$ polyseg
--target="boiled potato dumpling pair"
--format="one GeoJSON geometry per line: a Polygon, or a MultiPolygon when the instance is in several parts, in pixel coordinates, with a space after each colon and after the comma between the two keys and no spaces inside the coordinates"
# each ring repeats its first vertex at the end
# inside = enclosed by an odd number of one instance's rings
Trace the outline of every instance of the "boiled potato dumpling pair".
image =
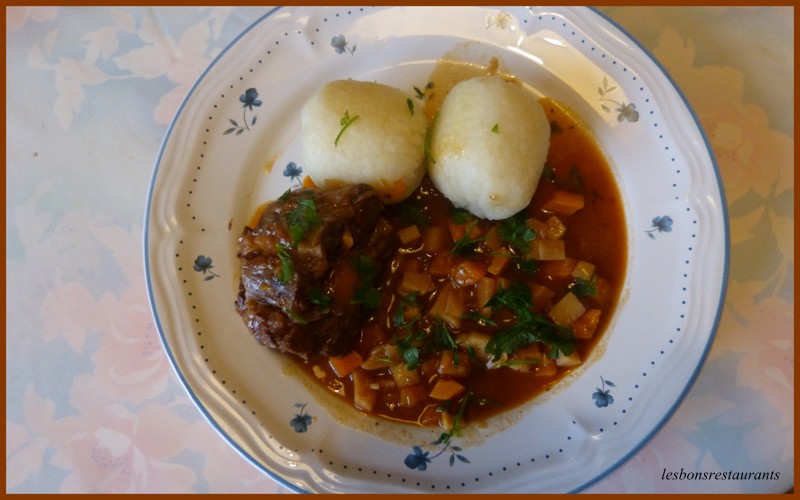
{"type": "MultiPolygon", "coordinates": [[[[427,167],[433,183],[455,206],[467,209],[476,216],[489,219],[504,219],[520,211],[530,203],[543,169],[549,147],[550,127],[544,111],[533,95],[520,85],[497,76],[485,76],[462,81],[450,90],[435,118],[429,138],[427,167]]],[[[415,112],[412,98],[399,90],[377,83],[342,80],[328,83],[306,105],[302,112],[303,151],[308,173],[316,184],[366,182],[382,192],[390,203],[402,200],[416,188],[424,174],[427,123],[421,110],[415,112]]]]}

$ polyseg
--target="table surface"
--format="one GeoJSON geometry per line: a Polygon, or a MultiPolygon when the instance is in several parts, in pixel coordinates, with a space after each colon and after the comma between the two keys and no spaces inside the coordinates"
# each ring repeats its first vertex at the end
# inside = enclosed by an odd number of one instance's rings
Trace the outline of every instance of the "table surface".
{"type": "MultiPolygon", "coordinates": [[[[221,439],[195,408],[176,377],[161,346],[148,304],[142,250],[144,211],[154,160],[170,121],[199,74],[244,29],[266,12],[268,8],[40,8],[8,7],[7,12],[7,193],[6,488],[10,492],[289,492],[284,487],[257,470],[221,439]]],[[[697,381],[672,419],[637,455],[587,491],[594,492],[785,492],[794,486],[793,199],[793,8],[608,7],[599,9],[635,37],[666,68],[694,108],[716,156],[728,202],[731,245],[729,287],[717,336],[697,381]],[[770,480],[665,480],[664,471],[775,472],[770,480]]]]}

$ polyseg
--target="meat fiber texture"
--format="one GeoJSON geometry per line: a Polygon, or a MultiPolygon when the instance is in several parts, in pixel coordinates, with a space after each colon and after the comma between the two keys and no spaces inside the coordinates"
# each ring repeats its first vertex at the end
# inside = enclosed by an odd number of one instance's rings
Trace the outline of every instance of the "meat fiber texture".
{"type": "Polygon", "coordinates": [[[424,145],[427,121],[421,109],[415,109],[413,98],[398,89],[381,83],[350,80],[336,80],[326,84],[309,99],[301,111],[301,136],[303,160],[306,172],[317,186],[324,188],[350,184],[365,183],[376,189],[387,203],[396,203],[407,197],[419,184],[424,174],[424,145]]]}
{"type": "Polygon", "coordinates": [[[428,170],[434,184],[455,206],[466,209],[478,217],[497,220],[512,216],[530,203],[543,170],[549,148],[550,128],[545,112],[532,93],[514,81],[507,81],[499,76],[485,76],[466,80],[453,87],[445,98],[434,123],[431,139],[428,170]]]}
{"type": "Polygon", "coordinates": [[[290,192],[266,206],[255,229],[246,226],[237,244],[242,269],[236,308],[256,340],[263,345],[307,359],[317,355],[343,356],[352,351],[359,340],[361,323],[366,320],[370,311],[365,305],[352,300],[356,286],[373,286],[375,283],[361,283],[366,277],[356,276],[353,261],[360,257],[368,258],[380,268],[384,260],[397,247],[397,237],[391,226],[382,216],[383,203],[379,194],[367,185],[359,184],[331,190],[299,190],[290,192]],[[294,241],[291,231],[293,213],[303,215],[303,207],[308,207],[311,202],[317,219],[312,228],[298,241],[294,241]],[[290,266],[292,272],[286,272],[285,266],[290,266]]]}

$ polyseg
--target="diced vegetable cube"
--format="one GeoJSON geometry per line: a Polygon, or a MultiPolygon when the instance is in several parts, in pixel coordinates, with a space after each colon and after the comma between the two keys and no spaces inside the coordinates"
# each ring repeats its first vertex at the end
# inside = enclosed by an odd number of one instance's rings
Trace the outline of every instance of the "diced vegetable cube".
{"type": "Polygon", "coordinates": [[[405,245],[414,241],[415,241],[421,237],[421,234],[418,227],[416,225],[412,225],[401,229],[396,232],[400,240],[401,244],[405,245]]]}
{"type": "Polygon", "coordinates": [[[426,391],[425,386],[421,384],[400,388],[400,398],[399,405],[406,407],[414,407],[421,403],[426,397],[426,391]]]}
{"type": "Polygon", "coordinates": [[[410,271],[405,271],[402,276],[397,288],[403,293],[406,294],[412,293],[427,294],[431,286],[431,276],[429,273],[410,271]]]}
{"type": "Polygon", "coordinates": [[[558,367],[555,360],[547,356],[542,356],[542,363],[536,366],[534,371],[534,375],[538,377],[552,377],[556,375],[558,367]]]}
{"type": "Polygon", "coordinates": [[[542,209],[546,211],[567,215],[573,214],[584,207],[584,198],[582,194],[562,190],[558,190],[553,192],[549,199],[543,204],[542,209]]]}
{"type": "Polygon", "coordinates": [[[587,339],[592,338],[596,331],[601,317],[601,309],[590,309],[583,314],[572,326],[575,338],[582,339],[587,339]]]}
{"type": "Polygon", "coordinates": [[[562,326],[570,326],[584,313],[586,309],[577,297],[572,292],[568,292],[547,312],[547,316],[555,323],[562,326]]]}
{"type": "Polygon", "coordinates": [[[532,258],[542,261],[562,260],[566,258],[566,254],[564,242],[563,240],[535,240],[531,242],[531,254],[532,258]]]}
{"type": "Polygon", "coordinates": [[[365,370],[375,370],[384,369],[392,365],[400,362],[401,358],[397,350],[396,346],[389,344],[379,345],[372,348],[366,360],[361,364],[361,368],[365,370]]]}
{"type": "Polygon", "coordinates": [[[475,354],[476,358],[484,362],[488,362],[489,356],[486,350],[486,346],[491,338],[488,334],[472,331],[458,335],[455,339],[456,344],[463,349],[468,350],[472,350],[475,354]]]}
{"type": "Polygon", "coordinates": [[[455,352],[451,350],[446,350],[441,352],[439,360],[438,373],[445,376],[462,377],[468,377],[471,370],[471,363],[468,355],[463,352],[455,352]]]}
{"type": "Polygon", "coordinates": [[[337,377],[344,378],[348,376],[356,369],[362,365],[363,359],[361,355],[355,350],[342,357],[329,357],[329,363],[337,377]]]}
{"type": "Polygon", "coordinates": [[[508,358],[507,363],[510,368],[516,371],[526,372],[530,372],[535,370],[537,366],[541,365],[543,356],[539,344],[529,344],[518,349],[508,358]]]}
{"type": "Polygon", "coordinates": [[[449,252],[440,252],[435,254],[430,263],[428,271],[433,276],[446,276],[452,267],[453,257],[449,252]]]}
{"type": "Polygon", "coordinates": [[[353,382],[353,389],[354,405],[361,410],[368,412],[372,411],[378,398],[379,392],[376,388],[372,387],[373,380],[369,373],[362,369],[356,369],[351,375],[353,382]]]}
{"type": "Polygon", "coordinates": [[[552,279],[560,279],[570,277],[577,261],[576,259],[569,257],[558,260],[549,260],[540,263],[540,269],[546,276],[552,279]]]}
{"type": "Polygon", "coordinates": [[[503,255],[496,255],[492,257],[487,268],[487,273],[494,275],[498,275],[502,273],[505,269],[510,261],[510,257],[503,255]]]}
{"type": "Polygon", "coordinates": [[[573,350],[571,354],[567,356],[560,352],[558,357],[556,361],[557,366],[566,368],[578,366],[582,363],[582,361],[577,351],[573,350]]]}
{"type": "Polygon", "coordinates": [[[433,305],[428,311],[427,315],[434,318],[438,317],[448,323],[451,327],[456,328],[460,326],[462,317],[465,311],[465,303],[459,289],[456,289],[453,285],[448,283],[440,291],[433,305]]]}
{"type": "Polygon", "coordinates": [[[556,294],[549,288],[543,285],[533,284],[532,289],[532,298],[534,311],[539,312],[543,310],[548,309],[552,306],[552,299],[556,294]]]}
{"type": "Polygon", "coordinates": [[[422,379],[417,368],[411,369],[404,363],[398,363],[391,367],[390,371],[397,386],[401,388],[421,383],[422,379]]]}
{"type": "Polygon", "coordinates": [[[423,249],[428,252],[437,252],[446,249],[447,241],[449,239],[449,235],[444,227],[440,226],[434,226],[426,229],[423,239],[423,249]]]}
{"type": "Polygon", "coordinates": [[[595,265],[589,262],[582,260],[578,260],[571,272],[571,275],[574,277],[589,281],[594,275],[595,265]]]}
{"type": "Polygon", "coordinates": [[[554,215],[550,217],[545,221],[546,228],[545,231],[545,239],[559,239],[563,236],[566,231],[566,227],[562,221],[556,216],[554,215]]]}
{"type": "Polygon", "coordinates": [[[529,228],[533,229],[536,233],[536,239],[545,239],[546,224],[538,219],[534,218],[526,218],[526,224],[529,228]]]}
{"type": "Polygon", "coordinates": [[[486,306],[488,302],[495,293],[497,288],[497,284],[495,279],[490,277],[482,277],[475,285],[474,295],[475,299],[475,305],[479,313],[485,316],[489,316],[491,313],[491,308],[486,306]]]}
{"type": "Polygon", "coordinates": [[[452,267],[449,273],[450,278],[457,287],[463,287],[473,285],[480,279],[485,276],[486,272],[487,266],[484,262],[476,260],[465,260],[452,267]]]}
{"type": "Polygon", "coordinates": [[[431,398],[444,401],[452,399],[464,393],[466,389],[462,384],[454,380],[446,378],[441,378],[436,381],[429,395],[431,398]]]}

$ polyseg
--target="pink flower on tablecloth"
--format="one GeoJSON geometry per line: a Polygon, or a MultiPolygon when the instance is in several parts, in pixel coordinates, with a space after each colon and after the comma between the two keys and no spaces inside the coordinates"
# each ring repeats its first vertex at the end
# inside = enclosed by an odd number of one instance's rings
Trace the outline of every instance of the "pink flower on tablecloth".
{"type": "Polygon", "coordinates": [[[186,422],[168,407],[158,403],[148,403],[135,412],[130,411],[105,392],[102,383],[95,377],[85,375],[75,378],[71,395],[72,406],[80,413],[57,419],[50,428],[48,437],[55,451],[49,463],[68,472],[61,485],[61,493],[92,492],[96,493],[171,492],[190,492],[197,478],[189,467],[174,462],[175,458],[185,449],[188,439],[186,422]]]}
{"type": "Polygon", "coordinates": [[[58,15],[59,7],[29,7],[11,6],[6,8],[7,29],[7,33],[13,32],[25,26],[29,20],[41,23],[54,19],[58,15]]]}
{"type": "Polygon", "coordinates": [[[211,60],[206,54],[209,48],[209,39],[211,28],[207,19],[189,27],[183,32],[177,42],[167,33],[162,32],[152,18],[145,18],[136,33],[147,45],[113,58],[117,65],[122,69],[130,71],[132,76],[151,79],[165,76],[177,86],[162,96],[154,112],[155,123],[164,125],[169,124],[184,98],[204,69],[210,64],[211,60]]]}

